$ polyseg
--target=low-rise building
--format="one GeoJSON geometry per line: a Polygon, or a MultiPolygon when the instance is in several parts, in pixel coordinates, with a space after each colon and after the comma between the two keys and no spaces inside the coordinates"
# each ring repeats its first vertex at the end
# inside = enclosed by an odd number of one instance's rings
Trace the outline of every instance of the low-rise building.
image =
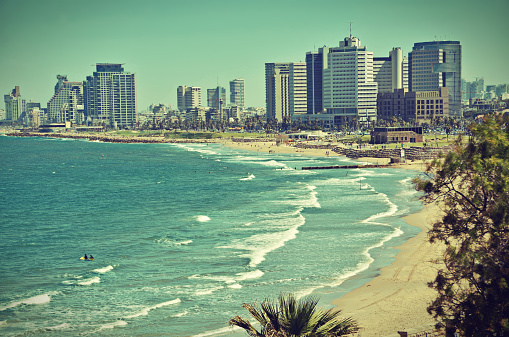
{"type": "Polygon", "coordinates": [[[408,122],[415,122],[419,124],[437,117],[449,117],[449,93],[447,87],[442,87],[435,91],[425,91],[409,92],[407,88],[401,89],[397,89],[390,93],[379,93],[377,99],[377,104],[378,118],[385,119],[389,119],[393,117],[401,118],[408,122]]]}
{"type": "Polygon", "coordinates": [[[370,143],[373,144],[400,143],[412,143],[423,142],[423,127],[384,127],[382,128],[375,128],[371,133],[371,138],[370,143]]]}

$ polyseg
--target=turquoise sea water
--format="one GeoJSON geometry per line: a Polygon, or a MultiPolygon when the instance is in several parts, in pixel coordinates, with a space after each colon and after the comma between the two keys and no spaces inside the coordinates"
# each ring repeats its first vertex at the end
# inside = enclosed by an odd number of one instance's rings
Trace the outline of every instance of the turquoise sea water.
{"type": "Polygon", "coordinates": [[[102,336],[212,336],[231,332],[225,323],[237,314],[248,317],[241,304],[275,297],[282,291],[293,292],[300,296],[314,292],[320,296],[324,305],[376,275],[380,267],[389,264],[397,252],[394,248],[420,231],[406,224],[400,217],[421,209],[419,194],[412,189],[411,179],[416,173],[411,171],[388,169],[302,171],[301,166],[344,165],[352,162],[343,157],[313,158],[297,155],[279,155],[230,149],[217,144],[119,144],[44,138],[17,138],[2,136],[0,140],[0,257],[0,335],[25,336],[47,333],[57,336],[93,335],[102,336]],[[79,261],[85,253],[95,257],[95,261],[79,261]]]}

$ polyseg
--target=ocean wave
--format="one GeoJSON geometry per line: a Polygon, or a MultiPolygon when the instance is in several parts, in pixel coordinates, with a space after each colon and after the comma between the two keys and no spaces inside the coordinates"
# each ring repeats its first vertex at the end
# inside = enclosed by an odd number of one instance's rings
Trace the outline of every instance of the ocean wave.
{"type": "Polygon", "coordinates": [[[200,216],[196,216],[195,219],[200,222],[206,222],[211,220],[208,216],[202,215],[198,215],[200,216]]]}
{"type": "Polygon", "coordinates": [[[51,296],[58,294],[58,292],[48,292],[48,293],[41,295],[34,296],[23,300],[14,302],[4,307],[0,307],[0,312],[23,304],[28,305],[32,305],[45,304],[50,302],[51,300],[51,296]]]}
{"type": "Polygon", "coordinates": [[[194,335],[191,337],[199,337],[218,336],[223,335],[227,333],[231,333],[233,331],[239,330],[242,328],[238,327],[223,327],[225,328],[221,328],[214,330],[209,331],[199,334],[194,335]]]}
{"type": "Polygon", "coordinates": [[[180,143],[177,144],[171,144],[174,145],[176,147],[184,149],[188,151],[201,153],[204,154],[214,155],[218,154],[217,152],[210,150],[202,148],[199,147],[202,146],[204,147],[208,145],[199,145],[197,144],[193,146],[188,145],[180,143]]]}
{"type": "Polygon", "coordinates": [[[387,211],[378,213],[373,215],[362,221],[360,222],[362,223],[381,224],[374,221],[377,220],[377,219],[394,215],[398,210],[398,206],[392,202],[390,200],[385,193],[378,193],[378,197],[379,196],[384,200],[386,204],[388,204],[389,208],[387,211]]]}
{"type": "Polygon", "coordinates": [[[67,280],[62,282],[62,284],[67,285],[73,285],[88,286],[96,283],[100,283],[100,277],[96,276],[91,278],[83,279],[80,276],[78,279],[78,277],[73,280],[67,280]]]}
{"type": "Polygon", "coordinates": [[[101,326],[100,328],[88,333],[93,334],[102,331],[102,330],[115,328],[117,326],[126,326],[128,323],[122,320],[118,320],[112,323],[108,323],[101,326]]]}
{"type": "Polygon", "coordinates": [[[62,330],[67,329],[71,327],[71,325],[67,323],[62,323],[62,324],[55,326],[50,327],[46,327],[43,329],[47,331],[62,330]]]}
{"type": "Polygon", "coordinates": [[[255,178],[255,175],[251,174],[248,176],[249,177],[239,179],[240,181],[244,181],[251,180],[255,178]]]}
{"type": "Polygon", "coordinates": [[[192,240],[187,240],[179,241],[165,237],[161,237],[163,238],[153,240],[156,243],[163,244],[169,246],[176,247],[184,245],[188,245],[192,243],[194,241],[192,240]]]}
{"type": "MultiPolygon", "coordinates": [[[[277,200],[273,202],[281,204],[286,204],[298,206],[312,208],[321,208],[321,206],[319,202],[318,203],[317,192],[315,191],[316,187],[317,186],[306,184],[305,185],[305,189],[309,191],[309,194],[304,197],[291,199],[281,200],[277,200]]],[[[287,194],[290,195],[292,194],[287,194]]]]}
{"type": "Polygon", "coordinates": [[[138,317],[148,315],[149,311],[166,306],[181,303],[180,297],[176,299],[165,302],[149,307],[143,308],[140,312],[126,316],[123,318],[129,319],[138,317]]]}
{"type": "Polygon", "coordinates": [[[305,223],[305,219],[299,212],[298,217],[291,219],[282,219],[274,220],[280,223],[284,221],[292,221],[288,224],[280,224],[281,227],[286,227],[287,229],[282,231],[265,233],[261,234],[256,234],[247,238],[235,240],[230,245],[220,246],[215,248],[228,248],[248,251],[251,253],[239,255],[250,259],[249,267],[255,267],[265,260],[265,256],[269,253],[285,245],[286,242],[295,239],[297,235],[299,227],[305,223]]]}
{"type": "Polygon", "coordinates": [[[221,282],[228,284],[233,284],[242,281],[252,279],[256,279],[262,277],[264,274],[264,272],[258,269],[253,271],[247,272],[238,273],[234,275],[202,275],[196,274],[188,277],[188,279],[203,279],[221,282]]]}
{"type": "Polygon", "coordinates": [[[98,273],[103,274],[114,269],[115,268],[111,265],[110,265],[106,267],[105,267],[92,270],[92,272],[94,272],[98,273]]]}
{"type": "Polygon", "coordinates": [[[81,280],[76,282],[76,284],[83,286],[86,286],[91,285],[96,283],[100,283],[100,277],[96,277],[98,276],[87,279],[81,280]]]}
{"type": "Polygon", "coordinates": [[[224,288],[223,286],[214,286],[216,287],[212,287],[203,289],[196,290],[194,294],[197,296],[209,295],[213,293],[224,288]]]}

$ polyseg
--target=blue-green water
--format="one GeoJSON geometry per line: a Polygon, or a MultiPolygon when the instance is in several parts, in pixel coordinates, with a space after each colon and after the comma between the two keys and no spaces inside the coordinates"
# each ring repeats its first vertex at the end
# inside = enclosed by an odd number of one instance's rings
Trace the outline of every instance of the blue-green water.
{"type": "Polygon", "coordinates": [[[417,193],[412,188],[411,179],[416,173],[411,171],[388,169],[302,171],[301,166],[341,165],[352,162],[340,157],[319,158],[240,151],[213,144],[119,144],[43,138],[17,138],[2,136],[0,140],[0,257],[0,334],[8,336],[49,334],[67,336],[91,334],[103,336],[167,336],[215,335],[230,331],[226,321],[237,314],[248,316],[241,304],[275,297],[282,291],[303,295],[314,292],[320,295],[324,305],[375,275],[381,266],[389,264],[397,251],[393,248],[419,232],[400,218],[421,208],[417,193]],[[79,261],[85,253],[95,257],[95,261],[79,261]]]}

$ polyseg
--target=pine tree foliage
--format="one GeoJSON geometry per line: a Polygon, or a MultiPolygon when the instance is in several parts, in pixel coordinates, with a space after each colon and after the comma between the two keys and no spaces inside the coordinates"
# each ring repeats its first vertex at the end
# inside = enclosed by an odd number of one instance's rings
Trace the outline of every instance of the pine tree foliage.
{"type": "Polygon", "coordinates": [[[456,149],[443,158],[436,160],[428,166],[425,178],[419,178],[415,181],[418,189],[424,191],[424,202],[429,203],[437,201],[443,208],[443,216],[433,226],[428,234],[431,242],[442,242],[447,246],[444,258],[445,268],[439,270],[435,280],[428,285],[437,291],[438,295],[428,308],[428,312],[436,318],[439,326],[445,327],[450,331],[456,331],[464,336],[509,336],[509,127],[509,119],[498,116],[491,116],[486,118],[482,124],[472,126],[466,146],[458,140],[456,149]]]}

